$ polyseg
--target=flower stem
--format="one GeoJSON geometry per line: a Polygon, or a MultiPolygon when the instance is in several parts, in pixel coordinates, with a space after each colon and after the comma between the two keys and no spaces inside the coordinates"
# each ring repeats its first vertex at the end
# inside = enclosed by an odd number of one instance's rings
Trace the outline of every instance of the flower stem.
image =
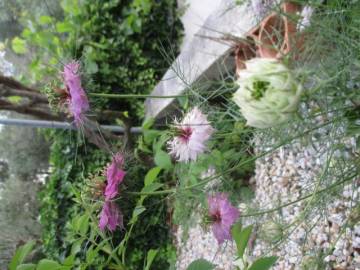
{"type": "MultiPolygon", "coordinates": [[[[307,130],[297,135],[284,140],[271,149],[260,154],[252,157],[240,162],[235,166],[231,168],[224,172],[205,178],[201,181],[197,183],[183,188],[182,190],[190,190],[195,188],[200,187],[213,180],[220,177],[225,174],[228,174],[233,171],[247,164],[267,155],[296,139],[303,137],[303,136],[312,132],[320,128],[324,127],[342,119],[333,119],[335,120],[328,121],[320,125],[313,128],[307,130]]],[[[135,195],[163,195],[176,193],[179,189],[173,188],[171,189],[163,190],[151,192],[127,192],[128,194],[135,195]]]]}
{"type": "Polygon", "coordinates": [[[275,208],[270,209],[253,213],[241,215],[243,217],[249,217],[262,215],[274,212],[279,210],[283,208],[304,200],[311,198],[316,194],[319,194],[330,190],[336,187],[349,181],[354,179],[357,175],[355,174],[351,176],[350,177],[338,182],[336,182],[333,184],[327,187],[316,192],[316,191],[312,193],[305,196],[299,198],[295,200],[281,205],[275,208]]]}
{"type": "Polygon", "coordinates": [[[165,195],[173,193],[177,192],[176,191],[176,189],[174,188],[171,189],[163,190],[151,192],[126,192],[127,194],[134,195],[165,195]]]}
{"type": "Polygon", "coordinates": [[[131,98],[158,98],[160,99],[165,98],[169,98],[186,97],[190,96],[189,94],[185,95],[155,95],[137,94],[115,94],[97,93],[89,93],[90,96],[99,97],[112,98],[116,99],[131,98]]]}

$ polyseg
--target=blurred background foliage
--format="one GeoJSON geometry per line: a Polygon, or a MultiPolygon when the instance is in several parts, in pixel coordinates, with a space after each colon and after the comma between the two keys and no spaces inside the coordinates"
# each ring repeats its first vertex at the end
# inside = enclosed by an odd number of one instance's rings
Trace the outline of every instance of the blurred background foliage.
{"type": "MultiPolygon", "coordinates": [[[[50,82],[59,80],[63,64],[72,59],[78,59],[82,62],[84,83],[87,92],[114,93],[126,94],[149,93],[169,66],[170,59],[164,59],[163,50],[176,55],[181,38],[182,26],[178,17],[176,0],[151,1],[147,0],[109,0],[15,1],[5,0],[0,2],[0,23],[6,29],[0,29],[0,41],[4,42],[7,48],[7,56],[17,69],[17,77],[24,83],[42,89],[50,82]]],[[[77,238],[70,232],[72,219],[82,213],[82,209],[74,200],[74,190],[84,188],[86,178],[92,173],[101,170],[110,160],[109,154],[102,151],[87,143],[75,132],[51,131],[41,134],[35,129],[4,129],[0,138],[0,147],[6,148],[7,158],[10,172],[16,170],[22,175],[31,173],[32,177],[25,185],[17,181],[3,181],[2,191],[13,197],[27,189],[33,202],[31,215],[36,226],[32,226],[31,238],[42,241],[44,256],[61,261],[72,252],[77,238]],[[32,184],[38,181],[39,173],[48,170],[49,174],[44,184],[32,184]],[[19,146],[10,150],[7,144],[11,138],[10,143],[19,146]],[[41,190],[38,203],[35,195],[41,190]],[[42,228],[42,233],[38,223],[39,215],[42,228]],[[48,142],[44,142],[44,135],[48,142]]],[[[171,240],[166,207],[149,199],[145,204],[151,205],[143,221],[138,222],[134,229],[128,249],[127,263],[131,269],[142,269],[147,251],[152,248],[159,248],[153,269],[165,269],[169,267],[169,260],[176,255],[171,240]]],[[[139,124],[143,118],[142,100],[126,99],[108,101],[103,98],[94,98],[91,105],[94,111],[113,110],[120,112],[134,124],[139,124]]],[[[131,190],[141,189],[144,175],[150,164],[141,164],[130,171],[127,177],[133,181],[127,188],[131,190]]],[[[120,206],[127,215],[134,207],[135,201],[127,198],[120,206]]],[[[118,231],[114,237],[114,243],[121,241],[122,234],[118,231]]],[[[30,238],[20,233],[17,241],[24,242],[30,238]]],[[[10,213],[7,209],[5,215],[20,213],[20,209],[15,208],[10,213]]],[[[23,196],[24,204],[17,202],[22,207],[30,207],[23,196]]],[[[13,253],[15,247],[8,247],[9,255],[13,253]]],[[[1,201],[6,199],[10,206],[12,199],[1,197],[1,201]]],[[[29,217],[20,215],[23,221],[13,222],[24,222],[29,217]]],[[[86,250],[77,254],[86,257],[86,250]]],[[[95,262],[91,269],[98,269],[95,262]]],[[[2,172],[7,173],[6,164],[2,172]]],[[[97,261],[101,262],[101,252],[97,261]]],[[[86,247],[85,243],[77,246],[86,247]]]]}

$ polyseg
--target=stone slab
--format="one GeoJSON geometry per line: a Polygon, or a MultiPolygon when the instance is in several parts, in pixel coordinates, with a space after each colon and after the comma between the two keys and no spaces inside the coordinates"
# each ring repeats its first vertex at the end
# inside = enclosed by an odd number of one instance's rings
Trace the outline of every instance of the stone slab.
{"type": "MultiPolygon", "coordinates": [[[[216,77],[217,74],[221,73],[221,69],[230,68],[224,64],[224,59],[227,59],[233,50],[235,43],[230,37],[245,38],[247,33],[257,25],[259,20],[250,6],[242,5],[236,5],[234,0],[223,0],[219,6],[206,20],[204,24],[191,41],[184,45],[179,56],[176,59],[152,92],[152,94],[157,96],[180,95],[189,87],[198,82],[216,77]]],[[[146,118],[161,118],[171,111],[174,98],[148,98],[145,102],[146,118]]],[[[228,65],[233,65],[233,61],[227,61],[228,65]]]]}

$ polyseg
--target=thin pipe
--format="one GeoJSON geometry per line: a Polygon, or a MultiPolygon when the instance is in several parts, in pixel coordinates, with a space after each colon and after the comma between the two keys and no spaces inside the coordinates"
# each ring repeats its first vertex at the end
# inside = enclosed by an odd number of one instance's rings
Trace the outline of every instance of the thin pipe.
{"type": "MultiPolygon", "coordinates": [[[[4,125],[19,126],[25,127],[44,128],[62,129],[75,130],[77,129],[75,125],[71,123],[65,122],[53,121],[39,120],[23,119],[1,118],[0,119],[0,124],[4,125]]],[[[101,125],[100,127],[103,129],[111,131],[115,133],[124,133],[124,128],[119,126],[111,125],[101,125]]],[[[129,132],[133,133],[138,134],[142,132],[142,131],[141,127],[132,127],[129,132]]]]}

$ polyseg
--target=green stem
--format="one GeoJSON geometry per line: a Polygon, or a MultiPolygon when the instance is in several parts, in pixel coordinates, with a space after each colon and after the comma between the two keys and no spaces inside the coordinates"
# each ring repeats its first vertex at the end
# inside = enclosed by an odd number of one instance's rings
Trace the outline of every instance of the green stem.
{"type": "Polygon", "coordinates": [[[242,162],[230,169],[225,172],[217,174],[217,175],[207,178],[200,182],[185,188],[185,190],[194,188],[200,186],[201,186],[225,174],[228,174],[233,171],[247,164],[265,156],[296,139],[303,137],[304,135],[312,132],[313,131],[328,125],[336,121],[334,120],[335,121],[330,121],[313,128],[293,137],[287,139],[280,143],[276,146],[275,147],[256,156],[250,158],[242,162]]]}
{"type": "Polygon", "coordinates": [[[163,195],[174,193],[176,192],[176,189],[174,188],[170,189],[158,191],[150,192],[126,192],[127,194],[134,195],[163,195]]]}
{"type": "Polygon", "coordinates": [[[249,217],[262,215],[274,212],[279,210],[283,208],[299,202],[306,199],[311,198],[314,196],[314,193],[319,194],[330,190],[336,187],[349,181],[354,179],[355,176],[356,178],[356,174],[355,174],[350,177],[341,181],[335,183],[325,188],[313,193],[307,195],[298,199],[279,206],[278,207],[263,211],[255,212],[255,213],[240,215],[243,217],[249,217]]]}
{"type": "Polygon", "coordinates": [[[99,97],[112,98],[116,99],[129,98],[160,98],[158,99],[167,98],[187,97],[190,95],[155,95],[137,94],[115,94],[97,93],[89,93],[90,96],[99,97]]]}
{"type": "MultiPolygon", "coordinates": [[[[245,165],[258,159],[259,158],[263,157],[272,152],[289,143],[294,140],[302,137],[307,134],[311,133],[311,132],[328,125],[342,119],[334,119],[336,120],[329,121],[308,130],[304,132],[293,137],[287,139],[277,145],[273,148],[258,155],[252,157],[248,159],[229,169],[225,172],[220,173],[210,177],[205,178],[201,181],[197,183],[184,188],[183,190],[188,190],[196,188],[200,186],[202,186],[211,181],[222,176],[222,175],[227,174],[245,165]]],[[[135,195],[162,195],[174,193],[178,191],[177,189],[173,188],[171,189],[152,192],[128,192],[128,194],[135,195]]]]}

